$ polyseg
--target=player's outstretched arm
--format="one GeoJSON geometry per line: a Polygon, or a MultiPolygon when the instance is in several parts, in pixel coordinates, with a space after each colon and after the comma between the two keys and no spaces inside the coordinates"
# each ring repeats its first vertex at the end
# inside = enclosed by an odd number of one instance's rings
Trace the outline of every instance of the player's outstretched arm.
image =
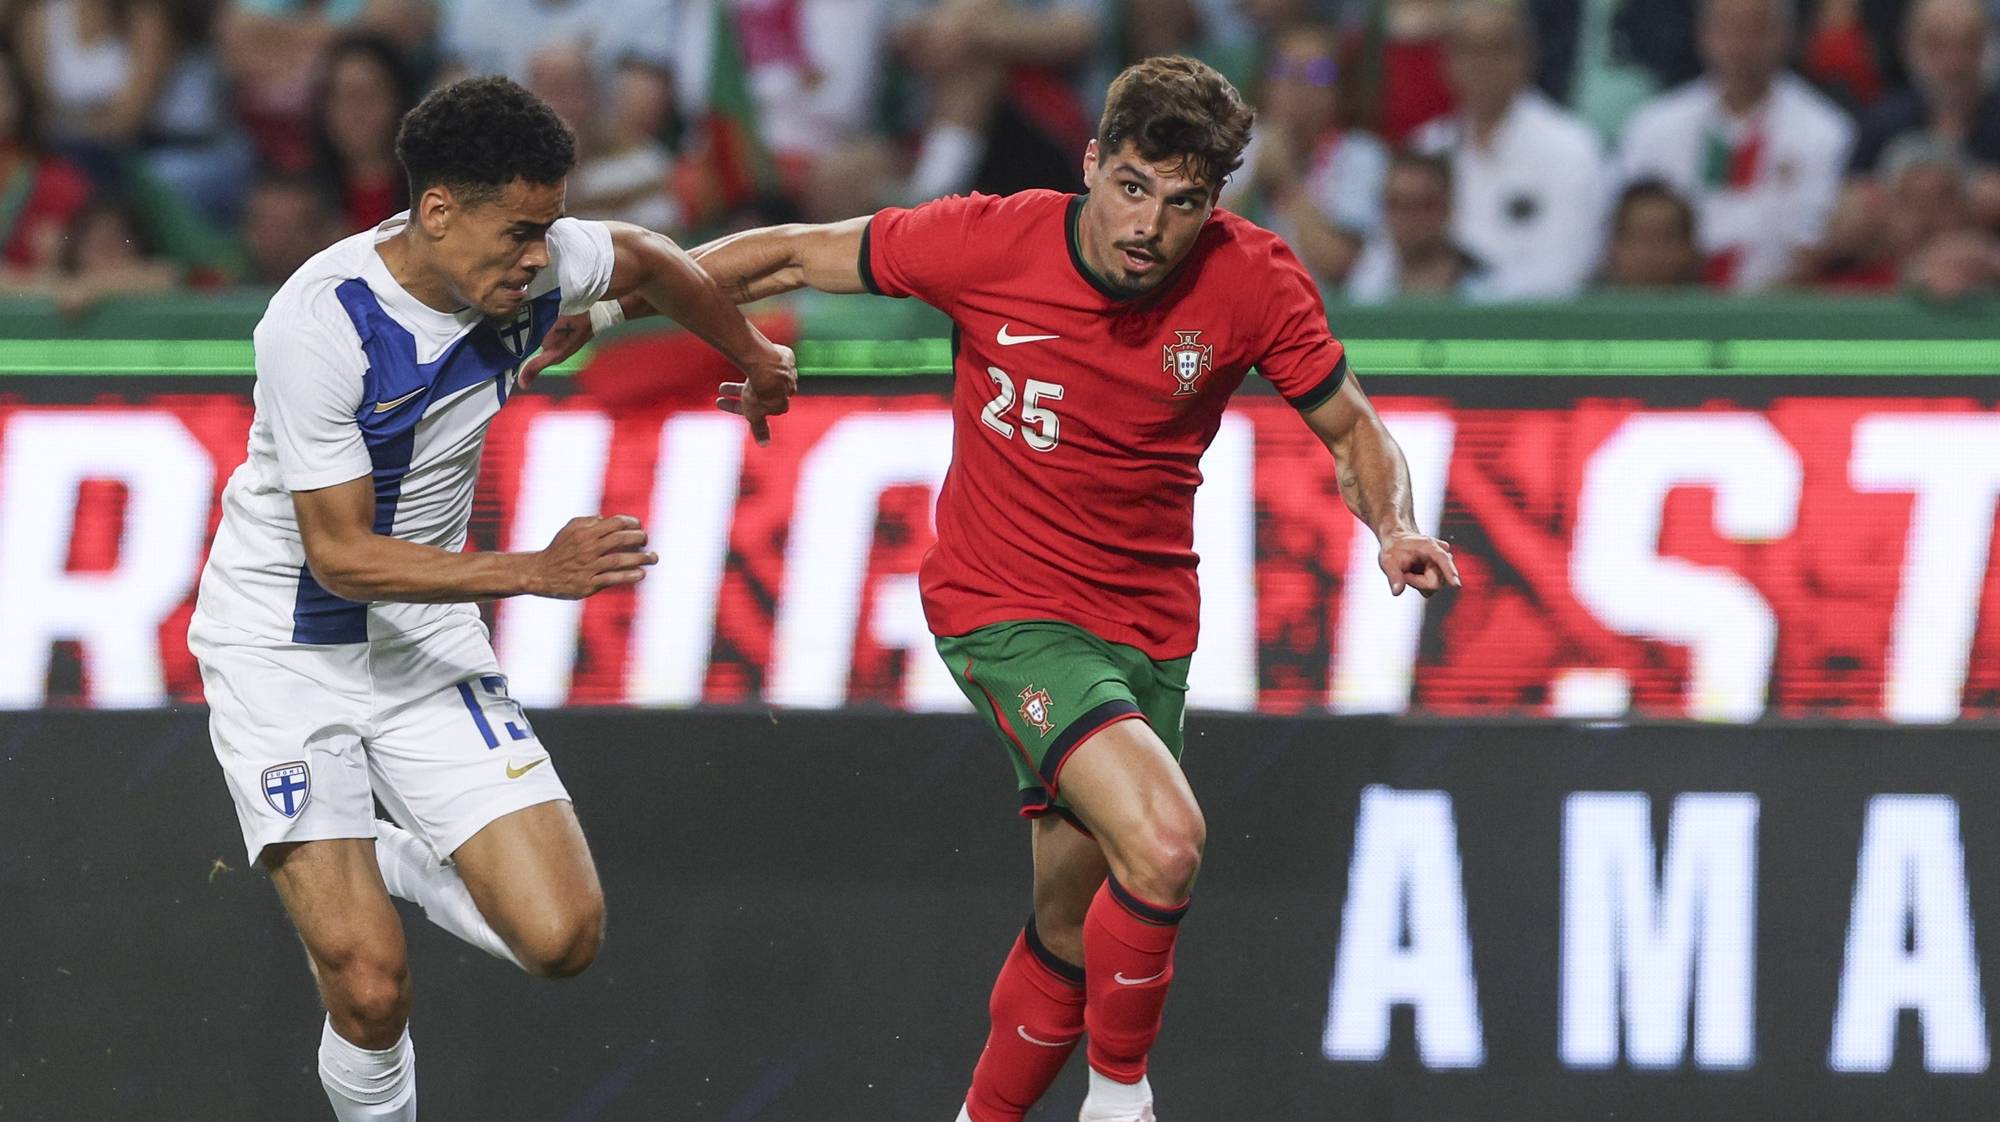
{"type": "Polygon", "coordinates": [[[760,445],[769,441],[768,416],[786,413],[797,384],[795,361],[789,348],[771,342],[744,318],[730,294],[692,256],[663,235],[628,223],[608,222],[616,258],[607,296],[612,299],[635,297],[684,326],[726,356],[745,375],[742,381],[723,384],[717,404],[745,418],[760,445]]]}
{"type": "MultiPolygon", "coordinates": [[[[864,216],[827,225],[792,224],[755,229],[734,234],[703,245],[686,254],[737,305],[808,287],[835,294],[859,294],[867,291],[860,272],[860,248],[870,217],[864,216]]],[[[540,352],[521,371],[523,385],[546,367],[562,362],[575,353],[599,331],[615,323],[655,314],[655,304],[636,290],[599,303],[589,313],[561,318],[544,339],[540,352]]]]}
{"type": "Polygon", "coordinates": [[[741,304],[804,288],[837,294],[859,294],[867,291],[861,272],[860,253],[864,235],[872,216],[863,216],[827,224],[794,224],[760,228],[729,235],[695,248],[691,256],[741,304]]]}
{"type": "Polygon", "coordinates": [[[1379,561],[1394,594],[1400,595],[1406,587],[1414,588],[1427,597],[1447,586],[1457,588],[1461,583],[1447,543],[1420,533],[1414,514],[1407,465],[1402,452],[1351,373],[1331,399],[1304,414],[1305,422],[1335,456],[1339,483],[1347,507],[1376,534],[1381,547],[1379,561]]]}
{"type": "Polygon", "coordinates": [[[577,600],[604,589],[639,581],[659,557],[646,549],[647,536],[636,519],[626,516],[576,518],[567,523],[545,550],[519,553],[457,552],[378,534],[373,531],[375,500],[372,478],[363,477],[324,488],[292,493],[308,565],[316,581],[330,593],[350,601],[428,603],[481,602],[524,594],[577,600]]]}

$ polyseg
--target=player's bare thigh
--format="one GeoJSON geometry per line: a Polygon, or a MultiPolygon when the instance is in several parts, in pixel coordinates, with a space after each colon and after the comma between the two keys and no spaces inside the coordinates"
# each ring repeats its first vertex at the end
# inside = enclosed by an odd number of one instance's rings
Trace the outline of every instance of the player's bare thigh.
{"type": "Polygon", "coordinates": [[[552,800],[506,814],[483,827],[451,855],[480,912],[530,969],[559,977],[580,972],[593,960],[602,937],[604,904],[602,889],[585,837],[569,800],[552,800]]]}
{"type": "Polygon", "coordinates": [[[311,966],[336,1031],[349,1040],[371,1049],[390,1048],[400,1036],[408,1014],[410,987],[402,926],[380,877],[372,837],[317,840],[268,846],[259,859],[270,871],[274,885],[307,950],[311,966]]]}
{"type": "Polygon", "coordinates": [[[1146,721],[1131,718],[1105,727],[1075,748],[1064,764],[1059,778],[1062,797],[1096,837],[1114,875],[1131,892],[1164,905],[1179,901],[1191,887],[1205,841],[1205,825],[1200,808],[1178,762],[1146,721]]]}
{"type": "Polygon", "coordinates": [[[1032,830],[1034,873],[1034,906],[1037,930],[1045,946],[1066,961],[1079,966],[1083,963],[1082,927],[1088,908],[1110,869],[1097,842],[1058,816],[1050,815],[1034,820],[1032,830]]]}

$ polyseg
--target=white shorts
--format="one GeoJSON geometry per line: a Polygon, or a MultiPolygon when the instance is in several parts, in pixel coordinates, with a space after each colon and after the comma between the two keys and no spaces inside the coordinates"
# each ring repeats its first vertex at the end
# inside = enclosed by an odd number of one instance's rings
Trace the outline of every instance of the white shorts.
{"type": "Polygon", "coordinates": [[[378,797],[394,819],[447,856],[496,818],[533,805],[569,797],[545,749],[507,690],[484,626],[474,617],[458,617],[418,635],[340,645],[272,644],[198,616],[188,636],[205,684],[213,746],[233,798],[249,859],[254,864],[268,845],[312,840],[374,837],[375,801],[378,797]]]}

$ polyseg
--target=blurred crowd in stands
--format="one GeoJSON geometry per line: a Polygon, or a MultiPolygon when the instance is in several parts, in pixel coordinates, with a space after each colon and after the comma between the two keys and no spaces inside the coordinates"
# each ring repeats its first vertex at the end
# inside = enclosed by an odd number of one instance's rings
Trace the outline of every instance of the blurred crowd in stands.
{"type": "Polygon", "coordinates": [[[1221,203],[1284,233],[1332,297],[1367,302],[1426,296],[1488,301],[1553,300],[1605,288],[1914,292],[1948,302],[2000,286],[2000,0],[0,0],[0,292],[42,292],[69,315],[119,293],[279,282],[319,247],[403,210],[406,192],[392,150],[398,118],[428,88],[462,74],[503,72],[543,95],[578,132],[581,162],[569,188],[570,214],[641,222],[684,240],[774,220],[829,220],[963,190],[1075,189],[1105,84],[1122,63],[1156,53],[1191,53],[1226,73],[1259,110],[1253,142],[1221,203]]]}

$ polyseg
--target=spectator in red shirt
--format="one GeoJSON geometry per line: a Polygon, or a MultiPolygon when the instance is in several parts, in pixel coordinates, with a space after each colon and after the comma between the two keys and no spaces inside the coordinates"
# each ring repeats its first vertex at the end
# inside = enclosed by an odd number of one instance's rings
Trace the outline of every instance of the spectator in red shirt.
{"type": "Polygon", "coordinates": [[[1379,53],[1364,62],[1364,72],[1372,61],[1378,69],[1381,118],[1378,132],[1393,145],[1402,145],[1422,125],[1452,112],[1456,104],[1446,73],[1446,34],[1454,6],[1447,0],[1387,0],[1379,53]]]}
{"type": "Polygon", "coordinates": [[[356,231],[371,227],[407,208],[407,186],[395,154],[395,137],[402,116],[416,103],[416,82],[405,60],[392,41],[378,34],[355,34],[335,42],[325,63],[324,89],[315,123],[320,168],[337,192],[347,230],[356,231]]]}
{"type": "Polygon", "coordinates": [[[90,189],[86,175],[65,160],[44,153],[35,125],[34,100],[23,72],[11,54],[0,52],[0,281],[13,288],[20,279],[7,277],[16,270],[35,271],[52,266],[64,231],[88,200],[90,189]]]}

